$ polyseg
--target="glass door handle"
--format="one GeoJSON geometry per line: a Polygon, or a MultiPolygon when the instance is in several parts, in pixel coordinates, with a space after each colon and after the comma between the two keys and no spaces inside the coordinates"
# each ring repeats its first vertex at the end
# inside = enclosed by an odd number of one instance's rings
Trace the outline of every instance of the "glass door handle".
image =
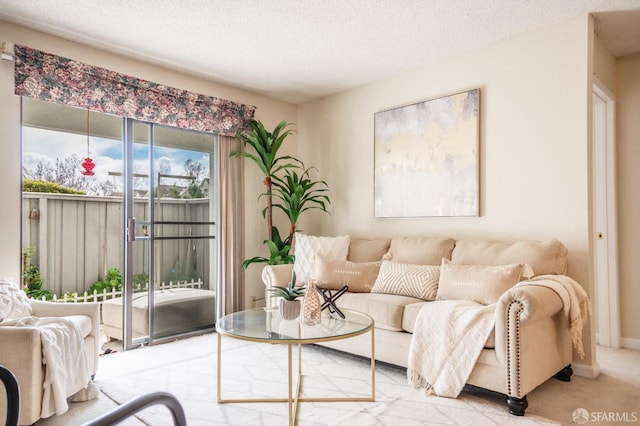
{"type": "Polygon", "coordinates": [[[136,219],[132,217],[127,219],[127,241],[130,242],[134,242],[136,239],[136,234],[135,229],[136,219]]]}
{"type": "Polygon", "coordinates": [[[147,240],[151,238],[149,234],[148,229],[149,222],[139,222],[142,226],[143,231],[143,235],[136,235],[136,223],[137,225],[136,219],[132,217],[133,218],[128,218],[127,223],[127,242],[134,242],[138,240],[147,240]]]}

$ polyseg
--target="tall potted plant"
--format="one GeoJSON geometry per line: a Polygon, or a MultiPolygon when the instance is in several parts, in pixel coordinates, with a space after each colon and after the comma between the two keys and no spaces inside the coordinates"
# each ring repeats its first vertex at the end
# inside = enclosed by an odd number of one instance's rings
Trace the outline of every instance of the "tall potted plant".
{"type": "Polygon", "coordinates": [[[266,130],[262,122],[252,119],[249,123],[250,127],[248,131],[238,134],[245,145],[252,148],[253,152],[233,152],[231,156],[239,156],[250,159],[260,169],[264,176],[265,191],[259,195],[259,199],[266,198],[266,205],[261,211],[266,220],[268,239],[262,242],[269,248],[269,257],[256,256],[246,260],[243,264],[244,269],[254,263],[280,264],[293,263],[295,257],[290,254],[291,246],[298,219],[302,212],[312,209],[318,209],[328,213],[327,209],[330,201],[328,184],[322,180],[316,181],[311,178],[310,172],[317,169],[313,167],[306,167],[303,162],[292,156],[278,156],[278,152],[287,137],[294,132],[288,128],[291,124],[283,120],[270,132],[266,130]],[[287,237],[283,240],[280,232],[273,224],[273,214],[274,208],[283,212],[290,222],[287,237]]]}

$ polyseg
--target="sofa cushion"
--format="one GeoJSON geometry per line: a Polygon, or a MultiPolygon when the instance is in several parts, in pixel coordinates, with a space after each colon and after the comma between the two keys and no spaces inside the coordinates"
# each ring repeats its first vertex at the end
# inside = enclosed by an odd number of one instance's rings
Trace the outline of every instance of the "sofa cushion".
{"type": "Polygon", "coordinates": [[[370,292],[377,278],[381,263],[380,261],[374,262],[353,262],[346,260],[328,260],[321,258],[316,258],[314,272],[311,278],[315,280],[317,287],[333,289],[337,290],[348,284],[350,292],[370,292]]]}
{"type": "Polygon", "coordinates": [[[402,238],[392,238],[389,251],[385,257],[385,259],[403,263],[425,265],[440,265],[442,258],[450,259],[455,242],[453,239],[421,238],[404,237],[402,238]]]}
{"type": "Polygon", "coordinates": [[[337,260],[346,260],[348,252],[350,239],[349,236],[332,237],[314,236],[299,233],[295,233],[295,245],[294,252],[295,256],[294,269],[298,283],[306,283],[313,273],[314,265],[315,260],[319,257],[326,259],[337,260]]]}
{"type": "Polygon", "coordinates": [[[350,309],[368,314],[374,319],[376,328],[379,328],[394,331],[402,331],[402,320],[405,306],[422,301],[419,299],[407,296],[371,293],[351,293],[347,292],[337,300],[336,305],[340,308],[350,309]]]}
{"type": "Polygon", "coordinates": [[[426,300],[434,300],[436,297],[440,272],[440,266],[430,265],[418,265],[395,262],[387,260],[383,261],[377,278],[371,292],[378,293],[395,294],[408,296],[426,300]]]}
{"type": "Polygon", "coordinates": [[[80,329],[81,335],[83,338],[87,336],[91,333],[92,329],[92,325],[90,316],[85,315],[73,315],[61,317],[74,323],[80,329]]]}
{"type": "Polygon", "coordinates": [[[381,261],[383,257],[389,250],[391,240],[387,238],[371,239],[360,239],[350,238],[348,254],[347,260],[354,262],[364,262],[381,261]]]}
{"type": "Polygon", "coordinates": [[[568,252],[564,245],[556,239],[551,239],[541,242],[535,241],[508,243],[481,241],[461,240],[457,241],[451,257],[452,263],[456,264],[477,265],[504,265],[518,263],[525,263],[531,266],[535,275],[550,274],[566,274],[568,252]]]}
{"type": "Polygon", "coordinates": [[[523,275],[531,276],[529,265],[515,264],[496,266],[472,265],[456,265],[443,258],[440,273],[440,280],[438,289],[437,300],[472,300],[485,305],[496,303],[504,292],[518,283],[523,275]]]}
{"type": "MultiPolygon", "coordinates": [[[[413,334],[417,317],[420,310],[425,304],[434,302],[422,301],[424,302],[414,303],[405,306],[402,321],[402,326],[403,330],[409,333],[413,334]]],[[[489,336],[484,346],[486,348],[491,349],[495,348],[495,326],[489,336]]]]}

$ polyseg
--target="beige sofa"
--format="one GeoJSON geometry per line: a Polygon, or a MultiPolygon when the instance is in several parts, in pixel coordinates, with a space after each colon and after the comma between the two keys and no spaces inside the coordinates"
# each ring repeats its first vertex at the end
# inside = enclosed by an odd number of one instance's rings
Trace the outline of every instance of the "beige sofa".
{"type": "MultiPolygon", "coordinates": [[[[16,376],[20,389],[20,410],[19,425],[29,425],[35,423],[41,416],[43,393],[44,372],[41,340],[37,329],[33,327],[0,326],[0,363],[10,370],[16,376]]],[[[98,364],[100,329],[100,314],[99,303],[59,303],[30,300],[33,317],[65,317],[78,325],[84,338],[84,348],[90,370],[94,375],[97,370],[98,364]]],[[[7,406],[6,396],[3,390],[0,394],[0,419],[5,419],[7,406]]]]}
{"type": "MultiPolygon", "coordinates": [[[[550,288],[526,285],[510,288],[502,294],[496,304],[495,328],[486,343],[466,383],[505,394],[510,413],[523,416],[528,405],[526,395],[554,375],[561,380],[569,381],[571,375],[572,342],[561,298],[550,288]]],[[[500,243],[495,242],[424,238],[394,238],[390,239],[350,239],[348,246],[347,269],[358,270],[359,265],[383,260],[409,264],[440,265],[443,258],[455,265],[506,265],[516,263],[528,264],[533,270],[534,275],[553,274],[566,274],[567,250],[559,241],[500,243]]],[[[438,303],[407,295],[368,292],[361,287],[358,292],[348,292],[338,299],[337,306],[365,312],[375,319],[375,359],[407,368],[409,348],[417,314],[425,303],[438,303]]],[[[369,353],[368,335],[352,339],[329,342],[325,346],[367,357],[369,353]]],[[[291,275],[292,265],[265,266],[262,275],[265,286],[286,285],[291,275]]],[[[267,306],[273,307],[275,300],[267,290],[267,306]]],[[[311,277],[321,281],[322,277],[311,277]]]]}

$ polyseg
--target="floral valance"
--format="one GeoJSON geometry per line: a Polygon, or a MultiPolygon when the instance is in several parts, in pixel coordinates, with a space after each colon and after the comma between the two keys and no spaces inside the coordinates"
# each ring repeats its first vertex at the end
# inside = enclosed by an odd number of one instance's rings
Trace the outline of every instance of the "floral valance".
{"type": "Polygon", "coordinates": [[[23,46],[15,45],[15,94],[121,116],[175,127],[230,136],[235,136],[239,130],[244,130],[255,111],[255,107],[187,91],[151,82],[23,46]]]}

